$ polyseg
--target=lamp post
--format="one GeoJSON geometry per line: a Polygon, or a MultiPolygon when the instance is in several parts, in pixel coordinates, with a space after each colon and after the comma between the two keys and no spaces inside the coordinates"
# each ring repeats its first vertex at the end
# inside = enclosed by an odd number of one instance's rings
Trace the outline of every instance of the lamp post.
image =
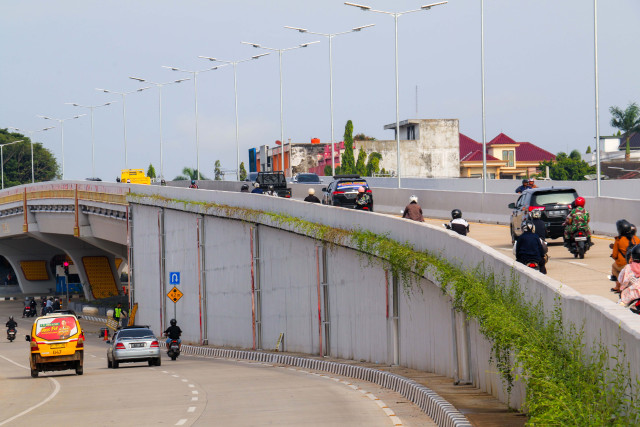
{"type": "Polygon", "coordinates": [[[170,82],[162,83],[158,83],[144,79],[136,77],[128,77],[131,79],[150,84],[154,85],[158,88],[159,98],[159,122],[160,144],[160,177],[164,179],[163,168],[163,150],[162,127],[162,87],[169,84],[180,83],[184,81],[191,80],[187,78],[175,80],[170,82]]]}
{"type": "Polygon", "coordinates": [[[335,175],[335,163],[334,140],[334,128],[333,105],[333,94],[332,61],[332,39],[336,36],[360,31],[363,29],[374,26],[376,24],[370,24],[353,28],[351,30],[338,33],[326,33],[312,32],[302,28],[286,26],[284,27],[286,28],[295,30],[301,33],[305,33],[324,36],[328,38],[329,42],[329,66],[330,74],[329,78],[330,98],[330,137],[332,161],[332,176],[335,175]]]}
{"type": "Polygon", "coordinates": [[[482,141],[483,163],[483,193],[486,193],[487,189],[487,170],[486,147],[486,127],[485,104],[485,75],[484,52],[484,0],[481,0],[481,92],[482,114],[482,141]]]}
{"type": "Polygon", "coordinates": [[[40,115],[36,116],[44,119],[56,121],[60,124],[61,134],[61,148],[62,170],[62,179],[65,180],[65,176],[64,147],[64,121],[78,118],[86,115],[87,114],[83,114],[63,119],[59,119],[40,115]]]}
{"type": "Polygon", "coordinates": [[[266,53],[262,54],[256,55],[250,58],[242,60],[234,61],[230,61],[222,60],[210,57],[202,56],[198,57],[206,59],[213,61],[229,64],[233,66],[234,76],[235,109],[236,127],[236,136],[237,166],[236,170],[237,180],[240,181],[240,165],[239,142],[239,132],[238,109],[237,80],[237,64],[257,59],[263,56],[269,55],[271,53],[266,53]]]}
{"type": "Polygon", "coordinates": [[[19,142],[23,142],[23,140],[19,140],[8,143],[2,144],[0,146],[0,163],[2,179],[2,189],[4,189],[4,169],[3,164],[4,166],[3,154],[3,150],[4,146],[9,145],[11,145],[19,142]]]}
{"type": "Polygon", "coordinates": [[[284,174],[284,148],[285,144],[284,140],[283,117],[283,90],[282,67],[282,54],[287,51],[295,49],[302,48],[306,47],[312,44],[319,43],[319,41],[312,42],[301,44],[293,47],[280,49],[267,47],[256,43],[242,42],[243,44],[247,44],[252,46],[256,48],[259,48],[271,51],[277,51],[279,54],[279,63],[280,85],[280,109],[281,145],[281,153],[282,169],[284,174]]]}
{"type": "Polygon", "coordinates": [[[90,110],[91,122],[91,126],[92,148],[92,177],[95,177],[95,154],[94,131],[94,124],[93,115],[94,109],[110,105],[118,101],[113,101],[108,103],[92,106],[87,106],[76,103],[64,103],[67,105],[72,105],[78,107],[86,108],[90,110]]]}
{"type": "Polygon", "coordinates": [[[31,150],[31,165],[32,179],[32,183],[35,183],[34,161],[33,138],[33,134],[39,132],[45,131],[55,128],[53,127],[49,127],[37,130],[29,130],[21,129],[13,127],[8,127],[17,131],[29,133],[31,150]]]}
{"type": "Polygon", "coordinates": [[[395,76],[396,98],[396,125],[395,129],[396,133],[397,151],[397,162],[398,184],[399,189],[401,185],[400,146],[399,125],[399,76],[398,53],[398,18],[403,15],[410,13],[431,9],[432,7],[448,3],[447,1],[446,1],[425,5],[418,9],[401,12],[390,12],[373,9],[369,6],[362,5],[348,2],[345,2],[345,5],[357,7],[364,11],[376,12],[393,16],[395,24],[395,76]]]}
{"type": "Polygon", "coordinates": [[[594,78],[595,82],[595,107],[596,141],[596,193],[597,197],[601,197],[601,181],[600,142],[599,115],[599,89],[598,66],[598,52],[597,29],[597,0],[594,0],[594,62],[595,74],[594,78]]]}
{"type": "Polygon", "coordinates": [[[147,89],[150,89],[150,87],[145,87],[133,91],[127,92],[121,92],[113,91],[105,89],[96,88],[96,90],[106,93],[121,95],[122,96],[123,114],[124,143],[125,168],[128,169],[127,145],[126,130],[126,95],[134,93],[141,92],[147,89]]]}
{"type": "Polygon", "coordinates": [[[166,66],[161,67],[176,71],[183,72],[192,74],[194,83],[195,105],[195,123],[196,145],[196,159],[197,177],[200,181],[199,151],[198,121],[197,94],[197,77],[199,73],[215,70],[219,68],[228,65],[226,64],[214,67],[202,70],[186,70],[174,67],[166,66]]]}

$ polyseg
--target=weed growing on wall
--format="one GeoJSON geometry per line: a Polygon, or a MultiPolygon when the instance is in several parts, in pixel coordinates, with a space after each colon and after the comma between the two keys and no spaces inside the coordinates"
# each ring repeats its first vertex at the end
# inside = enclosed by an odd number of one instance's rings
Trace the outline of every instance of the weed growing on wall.
{"type": "Polygon", "coordinates": [[[640,407],[637,403],[640,384],[636,379],[630,379],[630,366],[625,360],[625,349],[618,344],[613,354],[599,342],[586,345],[582,326],[563,324],[561,303],[558,299],[551,313],[545,313],[542,302],[530,303],[524,296],[514,275],[507,283],[477,268],[464,268],[428,252],[415,250],[409,243],[398,242],[385,235],[379,235],[366,230],[349,230],[331,227],[287,215],[209,203],[164,199],[160,196],[134,195],[129,196],[132,201],[149,197],[167,202],[177,202],[201,207],[206,213],[246,221],[278,225],[283,228],[335,245],[354,247],[374,262],[381,261],[401,278],[406,289],[417,285],[420,277],[435,277],[444,292],[452,296],[454,307],[476,321],[480,331],[492,344],[492,360],[503,380],[508,393],[516,380],[522,381],[526,387],[526,407],[522,408],[529,416],[529,423],[533,425],[607,426],[640,425],[640,407]]]}

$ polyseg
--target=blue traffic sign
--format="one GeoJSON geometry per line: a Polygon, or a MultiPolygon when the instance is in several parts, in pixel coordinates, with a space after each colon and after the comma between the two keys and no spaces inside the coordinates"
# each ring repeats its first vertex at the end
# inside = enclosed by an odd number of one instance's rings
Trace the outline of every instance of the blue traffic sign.
{"type": "Polygon", "coordinates": [[[179,285],[180,283],[180,272],[170,272],[169,275],[169,284],[172,285],[179,285]]]}

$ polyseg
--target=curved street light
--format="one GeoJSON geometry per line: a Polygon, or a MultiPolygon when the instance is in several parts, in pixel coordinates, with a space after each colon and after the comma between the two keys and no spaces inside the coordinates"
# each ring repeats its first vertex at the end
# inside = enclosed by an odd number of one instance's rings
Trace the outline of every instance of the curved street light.
{"type": "Polygon", "coordinates": [[[45,131],[55,128],[53,127],[49,127],[37,130],[28,130],[12,127],[8,127],[17,131],[29,133],[31,149],[31,163],[32,179],[32,183],[35,183],[34,162],[33,139],[33,134],[39,132],[45,131]]]}
{"type": "Polygon", "coordinates": [[[46,116],[38,115],[36,116],[44,119],[56,121],[60,124],[61,132],[61,148],[62,170],[62,179],[65,180],[65,173],[64,150],[64,121],[75,119],[86,115],[87,114],[83,114],[63,119],[59,119],[46,116]]]}
{"type": "Polygon", "coordinates": [[[0,164],[2,179],[2,189],[4,189],[4,169],[3,164],[4,166],[3,154],[3,150],[4,146],[11,145],[19,142],[23,142],[23,140],[19,140],[15,141],[3,144],[0,144],[0,164]]]}

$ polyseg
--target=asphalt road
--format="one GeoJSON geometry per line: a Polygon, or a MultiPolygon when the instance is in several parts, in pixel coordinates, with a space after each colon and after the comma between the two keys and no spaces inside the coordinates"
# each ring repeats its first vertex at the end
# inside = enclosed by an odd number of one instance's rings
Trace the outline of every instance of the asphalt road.
{"type": "Polygon", "coordinates": [[[28,346],[23,336],[30,331],[32,319],[21,319],[22,301],[0,301],[0,320],[12,315],[18,320],[18,339],[8,343],[4,329],[0,338],[0,426],[142,426],[169,425],[234,426],[293,425],[316,426],[347,425],[351,426],[436,425],[418,408],[396,393],[383,389],[372,383],[285,367],[252,362],[184,356],[173,362],[163,353],[162,367],[148,367],[146,363],[121,364],[119,369],[107,369],[106,345],[98,336],[99,324],[81,320],[87,339],[85,346],[84,375],[77,377],[73,371],[46,372],[35,379],[31,378],[28,368],[28,346]]]}

